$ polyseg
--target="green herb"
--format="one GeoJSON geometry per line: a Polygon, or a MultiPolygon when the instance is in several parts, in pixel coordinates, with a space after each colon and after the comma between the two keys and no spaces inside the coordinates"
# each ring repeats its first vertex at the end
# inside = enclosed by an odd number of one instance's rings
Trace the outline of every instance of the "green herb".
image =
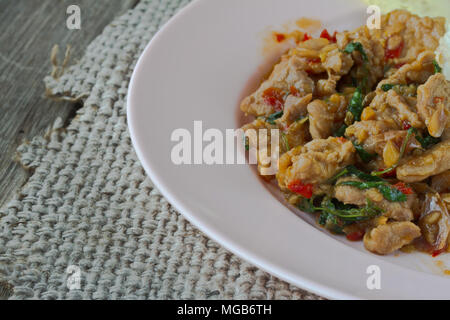
{"type": "Polygon", "coordinates": [[[266,121],[270,124],[274,125],[275,124],[275,120],[283,116],[283,111],[279,111],[277,112],[276,112],[270,115],[266,118],[266,121]]]}
{"type": "Polygon", "coordinates": [[[345,181],[338,184],[338,186],[349,186],[357,188],[361,190],[371,189],[372,188],[376,188],[383,196],[387,200],[394,202],[403,202],[407,200],[407,196],[397,189],[391,186],[385,182],[379,182],[371,181],[367,182],[357,181],[345,181]]]}
{"type": "Polygon", "coordinates": [[[367,63],[364,63],[362,66],[363,77],[361,82],[361,86],[362,92],[366,93],[369,91],[367,90],[368,84],[368,79],[369,71],[367,67],[367,63]]]}
{"type": "Polygon", "coordinates": [[[392,89],[392,87],[393,89],[395,85],[393,84],[383,84],[381,87],[382,90],[386,92],[392,89]]]}
{"type": "Polygon", "coordinates": [[[411,128],[409,129],[408,129],[406,137],[403,142],[400,151],[400,155],[398,161],[393,165],[385,170],[381,171],[374,172],[370,173],[375,176],[381,176],[394,170],[397,168],[401,159],[404,155],[405,151],[411,136],[416,132],[416,129],[415,128],[411,128]]]}
{"type": "Polygon", "coordinates": [[[366,54],[362,44],[359,42],[351,42],[345,47],[344,52],[349,53],[351,53],[356,50],[357,51],[359,51],[364,61],[367,62],[368,60],[367,54],[366,54]]]}
{"type": "Polygon", "coordinates": [[[330,180],[330,183],[336,182],[338,178],[345,176],[350,176],[348,175],[354,176],[364,181],[370,181],[387,182],[383,179],[379,177],[375,176],[373,176],[362,171],[361,171],[354,166],[353,165],[349,165],[340,172],[334,177],[330,180]]]}
{"type": "Polygon", "coordinates": [[[325,212],[322,212],[319,216],[318,223],[323,226],[324,226],[329,222],[330,218],[333,218],[333,222],[332,220],[331,223],[336,224],[338,224],[337,220],[336,220],[334,215],[331,215],[325,212]]]}
{"type": "MultiPolygon", "coordinates": [[[[318,211],[322,211],[322,213],[333,216],[344,222],[354,222],[366,220],[374,217],[382,213],[381,209],[373,205],[373,204],[368,198],[366,206],[362,207],[357,207],[350,205],[346,205],[336,200],[334,201],[328,197],[325,197],[322,202],[320,207],[315,209],[318,211]]],[[[322,222],[324,219],[322,216],[322,222]]]]}
{"type": "Polygon", "coordinates": [[[433,137],[426,132],[425,136],[423,136],[417,133],[417,130],[416,133],[415,137],[417,141],[421,144],[424,149],[427,149],[436,144],[440,142],[442,141],[440,140],[442,139],[433,137]]]}
{"type": "Polygon", "coordinates": [[[353,144],[359,156],[363,162],[368,162],[377,157],[377,154],[372,154],[366,151],[362,146],[355,142],[353,142],[353,144]]]}
{"type": "Polygon", "coordinates": [[[312,213],[316,212],[316,210],[314,204],[314,197],[310,198],[312,199],[302,198],[300,203],[298,204],[297,205],[298,208],[303,211],[308,213],[312,213]]]}
{"type": "Polygon", "coordinates": [[[301,202],[296,206],[302,211],[310,213],[320,212],[318,219],[318,223],[328,229],[336,233],[343,233],[343,227],[356,222],[370,219],[382,213],[383,211],[375,206],[373,204],[368,198],[367,203],[364,207],[360,207],[353,205],[347,205],[335,199],[331,199],[330,197],[324,197],[321,202],[319,207],[314,206],[314,198],[308,199],[303,198],[301,202]]]}
{"type": "Polygon", "coordinates": [[[281,138],[283,142],[285,150],[288,151],[291,149],[289,145],[289,144],[286,134],[283,132],[281,132],[281,138]]]}
{"type": "Polygon", "coordinates": [[[436,60],[433,60],[434,71],[435,75],[437,73],[441,73],[442,71],[442,69],[436,60]]]}
{"type": "Polygon", "coordinates": [[[340,128],[335,131],[334,136],[337,137],[344,137],[345,133],[346,130],[348,126],[344,124],[340,127],[340,128]]]}
{"type": "Polygon", "coordinates": [[[249,141],[248,137],[244,135],[243,137],[244,141],[245,149],[247,151],[249,151],[249,141]]]}
{"type": "Polygon", "coordinates": [[[363,97],[362,92],[360,88],[357,88],[353,95],[351,99],[348,107],[348,111],[353,115],[354,119],[354,121],[361,121],[361,114],[363,110],[363,97]]]}

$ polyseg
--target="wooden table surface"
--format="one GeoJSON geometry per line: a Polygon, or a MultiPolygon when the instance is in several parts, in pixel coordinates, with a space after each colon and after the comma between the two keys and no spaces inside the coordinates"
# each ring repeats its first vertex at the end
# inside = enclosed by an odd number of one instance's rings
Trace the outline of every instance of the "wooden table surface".
{"type": "Polygon", "coordinates": [[[39,135],[43,135],[59,116],[67,123],[71,120],[80,106],[69,102],[56,102],[46,98],[43,78],[51,72],[50,53],[54,44],[59,44],[63,55],[67,44],[73,47],[71,58],[72,63],[81,57],[88,44],[117,16],[136,5],[139,0],[0,0],[0,70],[0,209],[24,185],[30,174],[15,160],[17,147],[23,142],[39,135]],[[77,4],[81,10],[81,30],[68,30],[66,22],[69,16],[66,12],[68,5],[77,4]]]}

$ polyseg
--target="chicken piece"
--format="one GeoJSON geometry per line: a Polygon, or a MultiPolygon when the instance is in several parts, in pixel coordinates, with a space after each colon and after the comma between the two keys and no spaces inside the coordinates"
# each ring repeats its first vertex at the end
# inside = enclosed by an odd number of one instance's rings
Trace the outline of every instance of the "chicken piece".
{"type": "Polygon", "coordinates": [[[333,94],[330,98],[325,101],[321,100],[315,100],[310,103],[307,108],[309,116],[310,132],[313,139],[325,139],[332,135],[334,131],[338,129],[342,124],[344,120],[347,109],[348,102],[345,96],[337,94],[333,94]]]}
{"type": "Polygon", "coordinates": [[[316,84],[316,94],[319,96],[323,97],[331,95],[336,93],[336,89],[337,83],[341,77],[336,75],[328,75],[330,76],[326,79],[319,79],[316,84]]]}
{"type": "Polygon", "coordinates": [[[310,128],[310,132],[313,139],[325,139],[330,136],[333,132],[335,116],[335,113],[329,111],[327,105],[324,101],[320,100],[315,100],[307,105],[309,116],[310,128]]]}
{"type": "MultiPolygon", "coordinates": [[[[288,128],[284,133],[286,138],[289,149],[295,148],[295,147],[304,145],[306,143],[311,140],[311,136],[310,136],[308,127],[306,119],[302,119],[291,124],[288,128]]],[[[285,147],[283,140],[281,146],[284,151],[289,151],[286,145],[285,147]]]]}
{"type": "Polygon", "coordinates": [[[353,58],[352,60],[351,55],[340,50],[339,49],[336,44],[331,44],[323,49],[321,53],[321,58],[323,62],[323,65],[329,74],[332,74],[340,76],[347,74],[350,70],[354,63],[353,58]]]}
{"type": "Polygon", "coordinates": [[[447,81],[442,73],[437,73],[429,78],[425,84],[418,87],[417,106],[418,111],[421,118],[425,123],[428,129],[429,134],[434,137],[440,137],[443,133],[445,129],[450,127],[450,81],[447,81]]]}
{"type": "Polygon", "coordinates": [[[366,233],[363,239],[365,248],[370,251],[381,255],[385,255],[393,252],[412,242],[416,238],[418,238],[421,234],[420,228],[413,223],[408,221],[403,221],[401,222],[393,222],[380,225],[366,233]]]}
{"type": "Polygon", "coordinates": [[[350,54],[344,52],[338,48],[336,44],[330,44],[322,49],[320,53],[322,64],[326,71],[327,71],[328,77],[327,79],[318,79],[316,86],[316,94],[319,96],[329,96],[336,93],[336,88],[337,84],[341,77],[349,72],[354,63],[352,58],[350,54]]]}
{"type": "Polygon", "coordinates": [[[298,180],[305,184],[318,184],[326,181],[331,178],[339,171],[345,167],[355,162],[355,150],[352,143],[341,138],[330,137],[327,139],[316,139],[308,143],[303,146],[299,146],[282,155],[279,161],[279,170],[277,174],[278,183],[282,190],[286,190],[290,183],[298,180]]]}
{"type": "Polygon", "coordinates": [[[405,10],[395,10],[381,17],[381,30],[374,29],[370,31],[373,34],[377,34],[385,40],[386,56],[388,59],[388,63],[394,64],[401,64],[415,61],[420,54],[425,51],[435,51],[439,44],[440,38],[445,34],[445,18],[437,17],[438,18],[420,17],[405,10]]]}
{"type": "Polygon", "coordinates": [[[375,120],[389,119],[389,121],[393,121],[397,124],[398,128],[402,128],[406,123],[416,128],[424,128],[425,126],[419,117],[415,105],[415,98],[403,97],[393,90],[389,90],[388,92],[378,92],[370,104],[370,108],[376,112],[375,120]]]}
{"type": "Polygon", "coordinates": [[[448,192],[450,192],[450,170],[443,172],[442,173],[432,177],[431,183],[431,187],[439,193],[448,192]]]}
{"type": "MultiPolygon", "coordinates": [[[[359,144],[363,144],[368,138],[378,135],[391,130],[398,129],[398,127],[393,120],[387,119],[389,120],[369,120],[356,122],[349,126],[346,130],[345,134],[347,137],[355,139],[359,144]]],[[[370,145],[364,146],[366,149],[370,145]]],[[[371,146],[371,150],[375,146],[371,146]]]]}
{"type": "Polygon", "coordinates": [[[417,83],[421,84],[425,83],[430,76],[434,74],[434,66],[433,62],[435,59],[435,54],[431,51],[423,51],[417,58],[417,60],[402,66],[398,69],[390,76],[387,79],[381,80],[377,86],[377,91],[380,92],[383,85],[386,84],[397,84],[402,85],[417,84],[417,83]]]}
{"type": "Polygon", "coordinates": [[[450,140],[446,140],[434,146],[421,155],[412,157],[397,168],[397,179],[407,182],[419,182],[431,176],[437,175],[450,169],[450,140]]]}
{"type": "Polygon", "coordinates": [[[277,111],[282,110],[285,102],[285,97],[290,94],[291,88],[295,88],[295,91],[298,96],[303,96],[314,92],[314,82],[305,71],[307,67],[306,59],[300,58],[294,55],[284,55],[280,63],[275,66],[273,71],[269,78],[261,84],[258,90],[243,100],[241,104],[241,110],[247,114],[258,116],[267,116],[277,111]]]}
{"type": "MultiPolygon", "coordinates": [[[[408,134],[408,132],[404,130],[391,130],[378,134],[369,136],[364,142],[362,146],[363,146],[365,150],[371,153],[376,153],[381,156],[382,156],[385,163],[386,168],[391,166],[396,163],[400,160],[400,153],[401,147],[405,141],[408,134]]],[[[410,136],[406,145],[404,155],[407,155],[413,150],[421,148],[421,144],[418,142],[414,136],[410,136]]]]}
{"type": "Polygon", "coordinates": [[[286,100],[283,116],[279,119],[286,127],[290,126],[292,123],[307,115],[307,107],[310,102],[312,98],[312,94],[308,94],[302,97],[297,97],[291,94],[286,100]]]}
{"type": "Polygon", "coordinates": [[[418,199],[416,194],[407,195],[407,201],[403,202],[393,202],[386,200],[378,190],[374,188],[363,190],[350,186],[344,186],[346,185],[339,186],[339,184],[345,181],[362,181],[353,177],[346,177],[338,180],[335,189],[335,198],[345,204],[351,204],[361,206],[366,205],[368,199],[378,207],[384,211],[383,215],[391,219],[399,221],[412,221],[414,218],[414,211],[418,204],[418,199]]]}
{"type": "Polygon", "coordinates": [[[371,88],[384,76],[384,49],[379,36],[372,34],[366,26],[358,28],[351,32],[345,31],[337,34],[337,45],[340,50],[345,50],[346,46],[352,42],[354,43],[359,42],[362,46],[367,58],[366,62],[359,51],[355,50],[351,53],[352,58],[354,61],[354,65],[349,74],[359,82],[357,83],[365,83],[368,90],[371,88]]]}
{"type": "Polygon", "coordinates": [[[400,95],[396,92],[391,89],[386,95],[386,102],[393,108],[397,111],[398,115],[398,120],[402,123],[407,122],[411,125],[416,128],[422,128],[424,127],[423,123],[418,116],[415,107],[412,103],[408,105],[408,100],[400,95]]]}

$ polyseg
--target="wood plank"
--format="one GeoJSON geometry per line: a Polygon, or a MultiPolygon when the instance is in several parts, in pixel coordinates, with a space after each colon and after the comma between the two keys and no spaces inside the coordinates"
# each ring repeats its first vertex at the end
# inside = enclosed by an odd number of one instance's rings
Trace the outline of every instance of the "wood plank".
{"type": "Polygon", "coordinates": [[[69,43],[73,48],[71,61],[75,61],[81,57],[86,47],[103,29],[110,22],[117,16],[122,14],[128,9],[133,7],[140,0],[79,0],[75,3],[81,8],[81,30],[69,30],[66,26],[67,15],[66,10],[69,5],[74,4],[73,0],[0,0],[0,76],[0,208],[20,189],[27,180],[30,173],[23,169],[15,160],[17,147],[21,144],[24,139],[30,140],[34,137],[45,133],[47,128],[51,126],[57,117],[61,117],[65,121],[70,121],[78,107],[73,103],[52,101],[44,97],[45,90],[43,79],[51,71],[50,54],[53,44],[58,44],[63,52],[69,43]]]}

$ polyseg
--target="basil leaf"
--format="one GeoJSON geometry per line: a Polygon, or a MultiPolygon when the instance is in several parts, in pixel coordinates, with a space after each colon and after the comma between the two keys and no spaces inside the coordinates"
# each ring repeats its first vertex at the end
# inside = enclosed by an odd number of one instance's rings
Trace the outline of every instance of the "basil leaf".
{"type": "Polygon", "coordinates": [[[338,186],[342,186],[342,185],[355,187],[361,190],[371,189],[372,188],[376,188],[383,196],[387,200],[393,202],[403,202],[407,200],[407,196],[397,189],[391,186],[385,182],[373,182],[375,181],[370,182],[350,181],[345,181],[338,184],[338,186]]]}
{"type": "Polygon", "coordinates": [[[407,201],[407,196],[399,190],[386,184],[387,185],[380,185],[377,189],[382,193],[383,197],[389,201],[394,202],[403,202],[407,201]]]}
{"type": "Polygon", "coordinates": [[[244,135],[243,137],[244,141],[245,149],[247,151],[249,151],[249,141],[248,137],[244,135]]]}
{"type": "Polygon", "coordinates": [[[371,175],[359,170],[354,166],[350,165],[343,169],[343,170],[330,180],[330,183],[332,183],[342,176],[347,176],[351,175],[356,177],[364,181],[384,182],[387,183],[387,181],[386,181],[380,177],[371,175]]]}
{"type": "Polygon", "coordinates": [[[377,154],[372,154],[368,152],[360,145],[355,142],[353,142],[353,144],[359,156],[363,162],[368,162],[377,157],[377,154]]]}
{"type": "Polygon", "coordinates": [[[442,139],[433,137],[426,132],[425,136],[419,135],[421,134],[416,133],[415,137],[417,141],[421,144],[424,149],[427,149],[436,144],[442,141],[440,140],[442,139]]]}
{"type": "Polygon", "coordinates": [[[359,51],[362,57],[365,62],[368,62],[368,59],[367,54],[366,54],[362,44],[359,42],[351,42],[345,47],[344,52],[349,53],[351,53],[356,50],[357,51],[359,51]]]}
{"type": "Polygon", "coordinates": [[[327,197],[321,202],[321,207],[315,209],[322,211],[322,215],[324,213],[334,216],[340,220],[344,222],[353,222],[365,220],[372,218],[378,214],[382,213],[382,210],[374,206],[372,202],[368,199],[366,206],[362,207],[358,207],[344,204],[336,200],[333,203],[333,200],[327,197]]]}
{"type": "Polygon", "coordinates": [[[353,115],[354,119],[354,121],[361,121],[361,114],[363,110],[363,97],[362,92],[360,88],[357,88],[353,95],[351,99],[348,107],[348,111],[353,115]]]}
{"type": "Polygon", "coordinates": [[[279,118],[283,116],[283,111],[279,111],[277,112],[276,112],[272,114],[267,117],[266,116],[266,121],[270,124],[274,125],[275,123],[274,121],[279,118]]]}
{"type": "Polygon", "coordinates": [[[303,211],[309,213],[313,213],[317,210],[316,209],[313,202],[314,200],[314,198],[309,199],[305,198],[302,198],[300,203],[298,204],[297,205],[298,208],[303,211]]]}
{"type": "Polygon", "coordinates": [[[334,133],[335,138],[336,137],[343,137],[345,134],[345,132],[348,126],[344,124],[334,133]]]}
{"type": "Polygon", "coordinates": [[[436,73],[440,73],[442,72],[442,68],[441,68],[436,60],[433,60],[434,71],[435,75],[436,73]]]}
{"type": "Polygon", "coordinates": [[[385,92],[386,92],[392,89],[392,87],[393,89],[395,85],[393,84],[383,84],[381,87],[381,89],[385,92]]]}

